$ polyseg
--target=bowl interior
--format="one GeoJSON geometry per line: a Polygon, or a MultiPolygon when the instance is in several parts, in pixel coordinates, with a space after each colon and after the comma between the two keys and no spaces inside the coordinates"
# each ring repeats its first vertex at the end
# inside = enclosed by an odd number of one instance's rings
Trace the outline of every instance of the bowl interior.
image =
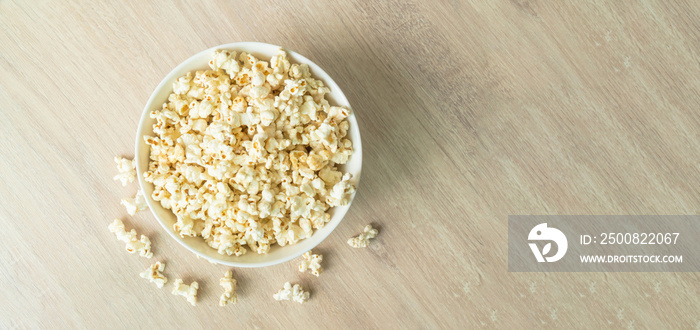
{"type": "MultiPolygon", "coordinates": [[[[179,65],[166,76],[152,94],[145,107],[140,122],[136,137],[136,151],[135,158],[139,184],[145,195],[150,209],[155,217],[173,238],[194,253],[211,261],[237,267],[259,267],[277,264],[297,257],[316,246],[332,232],[340,222],[351,204],[331,209],[331,220],[322,228],[315,231],[312,237],[302,240],[296,244],[282,247],[273,245],[268,253],[261,255],[251,251],[241,256],[222,256],[214,249],[208,246],[201,237],[187,238],[182,238],[174,232],[173,225],[176,221],[176,216],[169,210],[162,207],[159,202],[154,201],[151,196],[154,189],[153,185],[144,181],[143,174],[148,168],[150,150],[143,140],[143,135],[153,135],[152,126],[156,121],[148,116],[149,111],[160,108],[172,91],[172,84],[180,77],[191,71],[208,69],[207,63],[215,50],[222,49],[230,50],[239,52],[244,51],[267,61],[279,51],[279,46],[262,43],[250,42],[242,42],[222,45],[205,50],[191,57],[179,65]]],[[[323,81],[331,90],[327,97],[328,101],[333,105],[350,107],[347,99],[335,82],[318,66],[306,58],[292,51],[286,50],[291,63],[305,63],[309,65],[313,76],[323,81]]],[[[362,152],[359,128],[353,113],[347,118],[351,126],[347,136],[353,143],[354,152],[348,163],[338,167],[344,172],[353,173],[353,181],[358,185],[361,171],[362,152]]]]}

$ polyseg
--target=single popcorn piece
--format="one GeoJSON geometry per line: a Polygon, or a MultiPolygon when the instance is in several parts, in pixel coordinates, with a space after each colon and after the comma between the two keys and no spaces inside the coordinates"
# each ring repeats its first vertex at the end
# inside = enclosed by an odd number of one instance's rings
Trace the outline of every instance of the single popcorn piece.
{"type": "Polygon", "coordinates": [[[309,292],[304,291],[302,287],[298,284],[294,284],[293,287],[290,282],[286,282],[283,288],[273,295],[274,299],[278,301],[287,300],[292,300],[299,303],[303,303],[307,301],[309,297],[309,292]]]}
{"type": "Polygon", "coordinates": [[[145,197],[140,189],[136,194],[134,198],[121,198],[121,204],[125,206],[128,214],[133,216],[136,212],[144,210],[148,208],[145,197]]]}
{"type": "Polygon", "coordinates": [[[113,159],[117,165],[118,171],[120,173],[112,178],[121,182],[124,187],[128,183],[134,182],[136,175],[135,166],[135,162],[132,160],[117,156],[113,159]]]}
{"type": "MultiPolygon", "coordinates": [[[[354,150],[349,136],[351,109],[330,104],[326,97],[330,90],[322,81],[314,78],[308,64],[290,63],[286,52],[282,49],[270,59],[257,58],[245,52],[218,50],[212,55],[207,69],[188,73],[174,81],[173,91],[162,106],[148,112],[153,121],[153,135],[142,137],[150,149],[148,169],[143,173],[143,179],[153,185],[152,199],[175,214],[174,231],[182,237],[199,237],[220,254],[240,256],[250,251],[260,254],[268,253],[273,245],[295,244],[311,236],[330,221],[333,207],[347,205],[354,195],[356,183],[343,167],[351,158],[354,150]]],[[[122,201],[131,215],[140,209],[135,198],[122,201]]]]}
{"type": "Polygon", "coordinates": [[[302,257],[304,258],[299,267],[299,272],[305,272],[309,269],[313,275],[318,277],[323,270],[322,266],[320,265],[323,259],[323,255],[312,254],[312,251],[305,252],[302,257]]]}
{"type": "Polygon", "coordinates": [[[367,225],[364,229],[363,233],[356,237],[348,239],[347,243],[354,248],[364,248],[370,245],[370,239],[374,238],[378,234],[378,230],[371,227],[371,225],[367,225]]]}
{"type": "Polygon", "coordinates": [[[219,306],[225,306],[230,303],[234,305],[237,301],[237,297],[236,290],[237,281],[232,278],[232,271],[228,270],[225,274],[223,278],[220,279],[220,285],[224,288],[224,293],[220,297],[219,306]]]}
{"type": "Polygon", "coordinates": [[[117,236],[117,239],[126,243],[126,248],[127,252],[132,253],[139,252],[140,257],[151,258],[152,256],[151,247],[151,243],[149,238],[142,234],[138,240],[136,231],[133,229],[127,232],[123,223],[120,219],[115,219],[112,224],[109,225],[109,230],[117,236]]]}
{"type": "Polygon", "coordinates": [[[151,282],[155,283],[158,288],[162,288],[167,281],[167,279],[162,273],[165,268],[165,264],[160,262],[156,262],[147,269],[141,273],[140,272],[140,277],[147,279],[151,282]]]}
{"type": "Polygon", "coordinates": [[[328,200],[328,204],[332,206],[336,206],[347,205],[349,202],[351,197],[355,190],[355,187],[348,182],[352,177],[351,173],[347,173],[342,177],[341,181],[334,185],[329,195],[328,200]]]}
{"type": "Polygon", "coordinates": [[[176,279],[174,283],[174,287],[172,291],[172,295],[180,295],[186,297],[187,301],[194,306],[196,305],[197,299],[198,282],[194,281],[189,285],[185,285],[182,279],[176,279]]]}

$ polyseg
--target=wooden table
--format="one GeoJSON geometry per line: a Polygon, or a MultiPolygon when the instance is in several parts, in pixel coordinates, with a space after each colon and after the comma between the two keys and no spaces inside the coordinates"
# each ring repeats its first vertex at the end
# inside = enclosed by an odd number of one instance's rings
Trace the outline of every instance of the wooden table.
{"type": "Polygon", "coordinates": [[[0,327],[87,328],[390,328],[533,327],[692,328],[700,326],[700,282],[697,273],[508,273],[507,268],[507,216],[511,214],[696,214],[700,208],[700,112],[700,3],[694,1],[556,1],[378,1],[296,2],[280,1],[200,2],[117,1],[4,1],[0,1],[0,213],[0,327]],[[237,269],[239,304],[219,308],[219,279],[227,269],[197,258],[166,235],[148,211],[129,218],[118,199],[135,193],[136,184],[123,187],[115,181],[114,155],[133,156],[134,134],[145,102],[156,85],[176,64],[205,48],[236,41],[260,41],[283,45],[312,59],[332,75],[351,101],[362,131],[365,158],[359,193],[349,213],[334,233],[319,246],[327,270],[318,278],[297,272],[297,261],[262,269],[237,269]],[[195,307],[138,277],[138,273],[155,260],[166,260],[168,277],[200,281],[200,303],[195,307]],[[123,217],[152,239],[157,258],[148,260],[127,254],[106,227],[114,217],[123,217]],[[312,298],[304,305],[271,299],[285,281],[299,282],[311,290],[312,298]],[[382,229],[369,249],[352,249],[344,242],[371,221],[382,229]]]}

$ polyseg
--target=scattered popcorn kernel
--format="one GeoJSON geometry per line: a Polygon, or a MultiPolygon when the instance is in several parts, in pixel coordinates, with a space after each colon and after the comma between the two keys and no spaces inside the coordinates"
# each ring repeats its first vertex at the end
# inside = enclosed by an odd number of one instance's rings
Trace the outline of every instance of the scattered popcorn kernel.
{"type": "Polygon", "coordinates": [[[148,208],[145,197],[144,197],[143,193],[140,189],[136,194],[134,198],[125,198],[121,199],[121,204],[125,206],[128,214],[133,216],[136,212],[144,210],[148,208]]]}
{"type": "Polygon", "coordinates": [[[133,229],[127,232],[123,223],[120,219],[115,219],[113,223],[109,225],[109,230],[117,236],[118,240],[122,241],[126,243],[126,248],[127,252],[134,253],[138,251],[140,256],[147,258],[151,258],[153,254],[152,255],[151,248],[151,243],[148,237],[141,235],[140,239],[137,238],[137,232],[133,229]]]}
{"type": "Polygon", "coordinates": [[[307,301],[309,297],[309,292],[304,291],[302,287],[298,284],[294,284],[293,287],[290,282],[286,282],[283,288],[273,295],[274,299],[279,301],[286,300],[292,300],[299,303],[303,303],[307,301]]]}
{"type": "Polygon", "coordinates": [[[302,257],[304,258],[299,267],[299,272],[305,272],[309,269],[313,275],[318,277],[323,270],[322,266],[320,265],[323,259],[323,255],[311,254],[312,251],[305,252],[302,257]]]}
{"type": "Polygon", "coordinates": [[[363,248],[369,246],[370,242],[370,239],[375,238],[378,233],[378,229],[373,229],[371,225],[367,225],[364,229],[363,233],[356,237],[350,239],[346,242],[354,248],[363,248]]]}
{"type": "Polygon", "coordinates": [[[128,183],[134,182],[136,176],[135,165],[134,161],[118,156],[113,159],[117,165],[118,170],[119,174],[112,178],[121,182],[124,187],[128,183]]]}
{"type": "Polygon", "coordinates": [[[180,295],[186,297],[187,301],[194,306],[196,305],[197,299],[198,282],[194,281],[189,285],[183,284],[183,279],[176,279],[174,283],[174,287],[172,291],[172,295],[180,295]]]}
{"type": "Polygon", "coordinates": [[[167,279],[162,273],[165,268],[165,264],[160,262],[156,262],[147,269],[141,273],[140,272],[140,277],[147,279],[151,282],[155,283],[158,288],[162,288],[167,281],[167,279]]]}
{"type": "Polygon", "coordinates": [[[237,301],[237,297],[236,290],[237,281],[232,278],[232,271],[228,270],[225,274],[223,278],[220,279],[220,285],[224,288],[224,293],[220,297],[219,305],[223,307],[230,303],[234,305],[237,301]]]}
{"type": "MultiPolygon", "coordinates": [[[[163,106],[149,112],[154,121],[153,136],[143,136],[150,149],[148,170],[143,173],[145,181],[153,184],[152,199],[174,213],[178,221],[172,227],[182,237],[200,237],[220,254],[240,256],[250,250],[260,254],[267,253],[272,245],[294,244],[311,236],[330,221],[331,208],[349,204],[357,184],[337,167],[350,161],[353,151],[352,141],[348,139],[350,109],[330,105],[325,96],[331,91],[323,82],[314,78],[308,65],[289,62],[287,53],[281,50],[268,61],[246,53],[218,50],[213,53],[208,69],[189,73],[177,79],[173,86],[173,92],[163,106]]],[[[130,215],[141,209],[137,195],[133,200],[127,199],[122,201],[130,215]]]]}

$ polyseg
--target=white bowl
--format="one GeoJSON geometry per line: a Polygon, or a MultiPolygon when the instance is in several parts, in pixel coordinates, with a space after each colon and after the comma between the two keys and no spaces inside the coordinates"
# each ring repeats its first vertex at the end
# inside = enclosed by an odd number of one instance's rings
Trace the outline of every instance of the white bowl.
{"type": "MultiPolygon", "coordinates": [[[[213,262],[238,267],[261,267],[273,265],[293,259],[318,245],[336,228],[350,207],[350,204],[331,209],[331,219],[322,229],[316,230],[312,236],[295,244],[282,247],[274,244],[268,254],[258,254],[250,250],[242,256],[225,256],[208,246],[201,237],[193,237],[183,238],[174,232],[173,225],[176,221],[176,217],[171,210],[165,209],[151,197],[154,188],[152,184],[144,181],[143,174],[148,168],[150,149],[143,139],[143,135],[153,135],[152,126],[155,121],[147,114],[154,109],[160,109],[173,89],[172,85],[178,77],[192,71],[208,69],[208,61],[215,50],[222,49],[248,52],[261,59],[269,60],[281,47],[269,44],[253,42],[240,42],[221,45],[203,51],[189,58],[173,69],[160,83],[150,97],[144,109],[137,132],[135,158],[139,184],[145,195],[148,204],[155,217],[172,238],[194,253],[213,262]]],[[[309,65],[313,76],[323,81],[332,91],[326,97],[332,105],[350,107],[346,97],[330,76],[318,66],[308,59],[297,53],[286,49],[291,63],[305,63],[309,65]]],[[[353,144],[354,152],[348,163],[340,167],[341,171],[352,173],[355,184],[359,184],[362,160],[362,152],[359,128],[355,117],[352,113],[348,118],[350,124],[349,137],[353,144]]]]}

